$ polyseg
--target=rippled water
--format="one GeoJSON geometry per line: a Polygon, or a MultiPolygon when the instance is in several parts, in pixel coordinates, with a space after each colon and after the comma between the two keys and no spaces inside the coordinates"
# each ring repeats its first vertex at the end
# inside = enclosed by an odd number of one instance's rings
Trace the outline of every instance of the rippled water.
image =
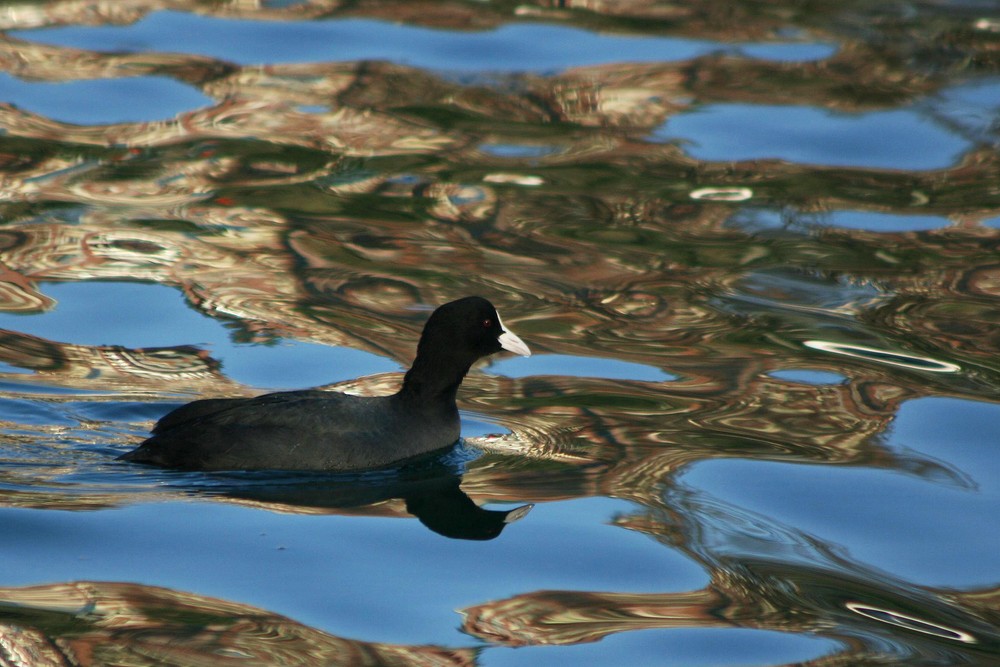
{"type": "Polygon", "coordinates": [[[13,665],[378,664],[443,665],[1000,665],[1000,460],[995,451],[1000,421],[1000,14],[990,3],[612,3],[575,7],[568,3],[143,2],[24,2],[0,7],[0,507],[0,662],[13,665]],[[464,441],[440,460],[357,475],[171,472],[116,461],[167,411],[191,399],[320,385],[366,394],[393,391],[432,307],[473,292],[488,297],[535,353],[530,359],[497,357],[470,373],[460,393],[464,441]]]}

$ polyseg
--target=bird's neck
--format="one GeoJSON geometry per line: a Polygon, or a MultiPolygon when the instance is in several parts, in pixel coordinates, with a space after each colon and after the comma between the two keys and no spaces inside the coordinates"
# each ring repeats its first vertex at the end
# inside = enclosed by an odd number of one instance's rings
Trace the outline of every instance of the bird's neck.
{"type": "Polygon", "coordinates": [[[397,395],[400,399],[429,406],[440,406],[454,409],[457,391],[471,365],[462,363],[446,357],[429,358],[419,354],[409,371],[405,374],[402,386],[397,395]]]}

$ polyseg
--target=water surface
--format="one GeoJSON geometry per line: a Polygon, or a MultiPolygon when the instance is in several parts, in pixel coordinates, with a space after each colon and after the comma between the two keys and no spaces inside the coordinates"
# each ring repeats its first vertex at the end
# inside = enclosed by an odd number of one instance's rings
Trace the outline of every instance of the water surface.
{"type": "Polygon", "coordinates": [[[15,2],[0,13],[0,514],[5,529],[0,555],[4,645],[60,663],[187,665],[226,659],[244,664],[579,665],[994,665],[1000,658],[997,429],[1000,380],[1000,197],[997,193],[1000,71],[995,46],[1000,14],[984,3],[903,3],[669,5],[618,2],[614,10],[493,3],[271,3],[190,7],[174,2],[123,8],[15,2]],[[475,366],[460,390],[464,442],[432,461],[353,475],[175,472],[117,462],[165,412],[195,398],[318,386],[364,394],[394,391],[431,309],[468,293],[487,296],[536,354],[527,359],[498,356],[475,366]]]}

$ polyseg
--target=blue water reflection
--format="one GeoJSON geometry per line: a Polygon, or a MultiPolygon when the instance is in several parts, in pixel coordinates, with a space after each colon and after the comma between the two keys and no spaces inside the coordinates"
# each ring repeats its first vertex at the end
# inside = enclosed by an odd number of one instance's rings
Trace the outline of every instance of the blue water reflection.
{"type": "Polygon", "coordinates": [[[850,229],[856,229],[887,233],[900,232],[913,232],[926,231],[948,227],[950,223],[947,219],[937,216],[904,215],[864,211],[835,211],[826,216],[824,223],[832,226],[850,229]]]}
{"type": "Polygon", "coordinates": [[[837,384],[847,381],[846,377],[839,374],[826,371],[804,370],[789,369],[771,372],[769,375],[778,379],[794,382],[819,385],[828,384],[837,384]]]}
{"type": "MultiPolygon", "coordinates": [[[[667,37],[625,36],[597,33],[565,26],[523,23],[480,32],[454,32],[362,19],[279,23],[189,15],[178,12],[155,12],[131,26],[69,27],[43,29],[13,34],[43,43],[100,51],[148,52],[155,51],[191,53],[249,65],[261,62],[260,45],[267,45],[267,62],[276,63],[366,60],[386,60],[411,66],[446,71],[520,71],[543,72],[578,66],[617,62],[652,62],[684,60],[719,51],[739,51],[740,46],[730,46],[714,41],[667,37]]],[[[836,50],[830,44],[792,43],[746,46],[749,57],[791,61],[814,60],[830,56],[836,50]]]]}
{"type": "Polygon", "coordinates": [[[195,89],[170,78],[152,76],[53,82],[23,81],[5,73],[0,73],[0,101],[11,103],[21,108],[59,121],[81,125],[155,121],[168,119],[180,113],[210,105],[212,100],[195,89]]]}
{"type": "Polygon", "coordinates": [[[939,97],[927,101],[925,105],[941,118],[950,123],[956,132],[961,132],[968,138],[977,142],[995,145],[1000,141],[997,134],[996,117],[1000,104],[1000,84],[991,78],[977,78],[942,91],[939,97]]]}
{"type": "Polygon", "coordinates": [[[822,638],[760,630],[720,629],[686,629],[650,630],[607,637],[597,645],[549,647],[523,647],[515,649],[494,649],[484,653],[483,667],[555,666],[564,664],[599,667],[616,664],[650,665],[650,656],[670,656],[664,663],[674,667],[694,667],[708,665],[719,667],[744,667],[748,665],[786,665],[801,664],[834,652],[839,643],[822,638]]]}
{"type": "Polygon", "coordinates": [[[455,610],[469,604],[551,586],[580,590],[644,591],[654,584],[657,589],[683,591],[705,585],[705,573],[686,559],[643,536],[606,524],[616,512],[629,511],[628,503],[607,499],[589,499],[539,506],[532,511],[532,519],[493,542],[443,540],[412,519],[300,515],[263,512],[253,508],[211,503],[164,503],[126,507],[116,512],[36,512],[20,509],[0,508],[0,516],[11,532],[0,555],[7,585],[25,585],[56,580],[131,580],[189,590],[271,609],[295,609],[297,620],[334,633],[392,642],[461,644],[469,641],[457,632],[455,610]],[[269,572],[300,573],[283,579],[281,586],[247,586],[269,572]],[[592,549],[594,541],[614,540],[615,550],[592,549]],[[435,588],[435,595],[428,595],[428,582],[449,582],[435,588]],[[371,614],[377,612],[379,623],[373,626],[371,614]]]}
{"type": "Polygon", "coordinates": [[[888,443],[908,456],[925,457],[925,464],[914,473],[893,472],[876,468],[832,468],[751,461],[715,461],[698,464],[684,475],[684,482],[728,502],[798,528],[849,553],[851,558],[907,580],[937,587],[980,587],[993,585],[996,577],[991,561],[1000,548],[1000,535],[982,528],[991,524],[997,502],[1000,467],[996,457],[982,445],[978,434],[993,430],[1000,415],[1000,406],[943,399],[923,399],[902,407],[888,443]]]}
{"type": "Polygon", "coordinates": [[[972,147],[970,143],[913,110],[897,110],[852,114],[843,114],[809,107],[736,104],[717,104],[702,107],[671,119],[653,134],[657,140],[680,140],[685,151],[693,157],[703,160],[743,160],[778,159],[805,164],[886,169],[927,170],[945,168],[954,164],[960,155],[972,147]]]}
{"type": "Polygon", "coordinates": [[[534,355],[530,358],[516,357],[505,357],[491,363],[490,371],[511,377],[526,377],[534,375],[555,375],[560,376],[634,380],[649,382],[665,382],[674,380],[678,377],[653,366],[613,359],[593,357],[581,357],[569,355],[543,354],[534,355]]]}
{"type": "Polygon", "coordinates": [[[131,348],[188,345],[203,347],[222,363],[227,377],[253,387],[276,389],[302,388],[346,380],[378,372],[396,372],[403,369],[393,361],[362,350],[335,347],[301,341],[279,340],[270,345],[236,342],[233,324],[209,317],[191,307],[176,288],[147,283],[90,281],[84,282],[42,284],[41,289],[57,302],[55,308],[45,313],[22,315],[0,312],[0,329],[9,329],[57,341],[62,340],[72,331],[72,342],[85,345],[119,345],[131,348]]]}
{"type": "Polygon", "coordinates": [[[555,146],[544,145],[490,144],[483,144],[478,148],[486,153],[497,157],[518,159],[535,158],[539,158],[556,153],[559,149],[555,146]]]}

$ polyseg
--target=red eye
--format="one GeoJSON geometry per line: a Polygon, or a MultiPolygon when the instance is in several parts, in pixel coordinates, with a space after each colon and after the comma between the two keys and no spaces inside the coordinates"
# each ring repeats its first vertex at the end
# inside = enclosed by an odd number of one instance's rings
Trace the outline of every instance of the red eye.
{"type": "Polygon", "coordinates": [[[489,328],[491,327],[493,323],[492,319],[486,318],[488,319],[484,319],[482,324],[484,328],[489,328]]]}

